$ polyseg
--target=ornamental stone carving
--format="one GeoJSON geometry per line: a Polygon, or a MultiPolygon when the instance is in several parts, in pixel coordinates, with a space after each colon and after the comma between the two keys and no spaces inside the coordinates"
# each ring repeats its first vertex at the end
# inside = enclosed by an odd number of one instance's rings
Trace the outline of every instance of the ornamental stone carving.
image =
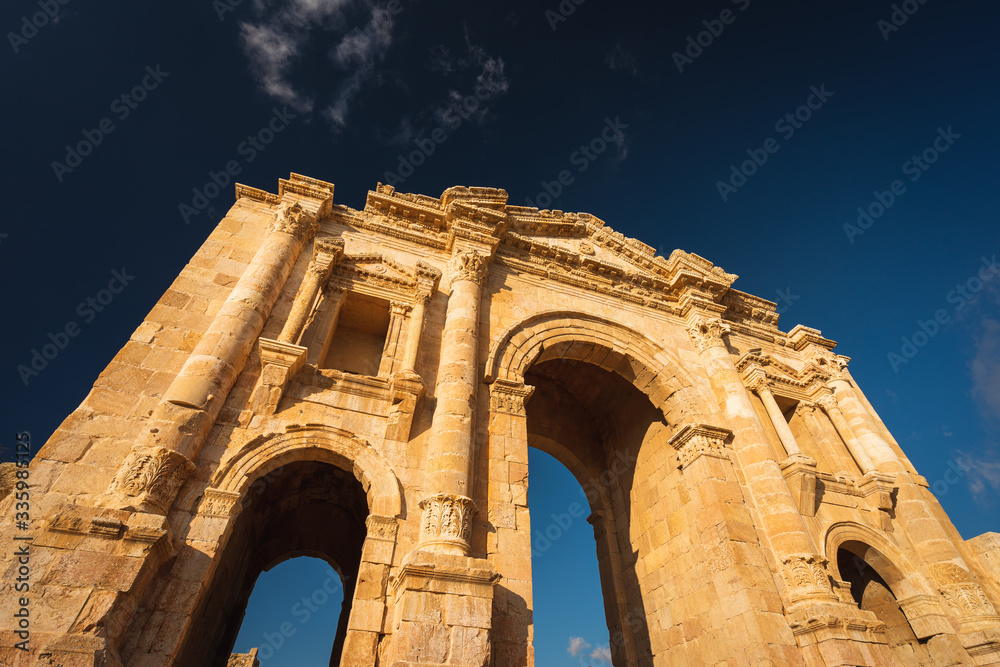
{"type": "Polygon", "coordinates": [[[685,469],[701,456],[706,456],[725,460],[729,460],[729,454],[725,443],[733,433],[727,429],[706,425],[688,425],[683,428],[670,439],[670,444],[677,450],[679,467],[685,469]]]}
{"type": "Polygon", "coordinates": [[[455,281],[471,281],[479,285],[481,285],[485,279],[487,272],[487,260],[486,256],[475,251],[463,251],[454,255],[449,264],[449,269],[452,274],[455,281]]]}
{"type": "Polygon", "coordinates": [[[211,488],[207,488],[204,493],[197,513],[204,516],[219,517],[224,517],[228,518],[232,513],[240,497],[239,493],[227,491],[211,488]]]}
{"type": "Polygon", "coordinates": [[[299,203],[295,202],[290,204],[286,203],[279,206],[275,213],[274,219],[270,226],[270,231],[286,233],[301,239],[305,238],[318,231],[319,225],[315,217],[308,214],[299,203]]]}
{"type": "Polygon", "coordinates": [[[993,605],[981,587],[977,583],[967,582],[940,586],[940,592],[948,604],[958,616],[994,616],[996,612],[993,605]]]}
{"type": "Polygon", "coordinates": [[[422,511],[421,536],[420,542],[424,544],[443,543],[457,544],[468,548],[471,532],[471,519],[478,511],[474,502],[468,497],[452,494],[441,493],[424,499],[418,504],[422,511]]]}
{"type": "Polygon", "coordinates": [[[113,484],[113,488],[118,494],[139,499],[138,503],[147,503],[163,511],[167,511],[181,485],[195,470],[194,464],[180,453],[161,447],[142,447],[133,451],[126,460],[113,484]]]}
{"type": "Polygon", "coordinates": [[[828,560],[816,554],[794,554],[782,558],[782,569],[785,580],[789,587],[792,600],[816,596],[833,596],[827,568],[828,560]]]}
{"type": "Polygon", "coordinates": [[[490,388],[491,396],[491,412],[496,413],[504,413],[519,416],[525,416],[525,405],[534,390],[531,386],[499,380],[492,384],[490,388]]]}
{"type": "Polygon", "coordinates": [[[730,333],[730,327],[719,318],[699,318],[693,325],[688,328],[688,332],[694,344],[699,351],[704,351],[710,347],[724,345],[722,335],[730,333]]]}

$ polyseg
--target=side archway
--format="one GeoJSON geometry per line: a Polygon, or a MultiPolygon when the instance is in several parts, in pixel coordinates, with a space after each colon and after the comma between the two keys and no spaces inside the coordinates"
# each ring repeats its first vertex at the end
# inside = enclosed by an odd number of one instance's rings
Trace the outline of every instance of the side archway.
{"type": "Polygon", "coordinates": [[[930,595],[936,593],[906,556],[902,550],[873,529],[853,522],[836,523],[828,530],[825,542],[825,555],[830,562],[830,572],[836,579],[843,579],[836,556],[841,548],[853,554],[878,573],[887,583],[898,600],[905,600],[915,596],[930,595]]]}
{"type": "Polygon", "coordinates": [[[285,433],[264,435],[250,441],[221,465],[212,480],[212,486],[220,490],[243,495],[255,481],[285,465],[297,461],[311,461],[331,464],[354,475],[367,493],[369,510],[372,515],[395,518],[401,516],[403,509],[403,499],[398,480],[388,463],[367,441],[344,429],[319,425],[289,427],[285,433]]]}
{"type": "Polygon", "coordinates": [[[199,581],[198,595],[189,598],[183,611],[184,623],[176,650],[179,664],[201,666],[224,660],[238,635],[250,595],[260,574],[292,557],[311,556],[327,561],[339,575],[344,602],[337,627],[330,627],[333,644],[330,664],[345,664],[374,666],[375,654],[358,648],[376,645],[380,635],[370,619],[379,614],[373,603],[384,605],[389,563],[395,549],[399,518],[404,510],[400,483],[388,463],[367,441],[343,429],[318,425],[308,425],[262,435],[245,443],[224,460],[210,481],[191,523],[191,534],[217,540],[186,547],[157,586],[162,592],[190,580],[199,581]],[[355,660],[355,655],[370,654],[371,662],[355,660]],[[355,586],[360,582],[382,582],[382,586],[355,586]]]}

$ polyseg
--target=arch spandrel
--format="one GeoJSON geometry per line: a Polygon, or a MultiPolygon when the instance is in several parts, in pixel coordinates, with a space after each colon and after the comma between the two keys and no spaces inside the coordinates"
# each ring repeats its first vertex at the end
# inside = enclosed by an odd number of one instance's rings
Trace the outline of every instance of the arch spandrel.
{"type": "Polygon", "coordinates": [[[212,486],[220,490],[243,495],[253,482],[288,463],[305,460],[329,463],[353,474],[363,486],[367,495],[370,514],[388,517],[402,516],[403,500],[398,479],[383,456],[365,440],[345,430],[334,427],[316,425],[305,427],[291,427],[285,433],[263,435],[250,441],[223,463],[213,478],[212,486]]]}

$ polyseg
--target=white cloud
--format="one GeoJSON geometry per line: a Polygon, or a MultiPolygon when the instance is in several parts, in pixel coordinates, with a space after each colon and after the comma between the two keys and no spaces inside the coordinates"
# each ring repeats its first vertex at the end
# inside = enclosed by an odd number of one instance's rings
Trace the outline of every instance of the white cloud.
{"type": "Polygon", "coordinates": [[[332,62],[348,73],[334,94],[333,102],[323,111],[337,131],[343,130],[351,104],[366,82],[372,80],[375,67],[381,61],[392,42],[393,19],[386,6],[374,4],[369,0],[359,0],[370,14],[366,25],[345,32],[344,10],[356,2],[352,0],[255,0],[253,4],[256,20],[239,24],[242,47],[250,62],[250,69],[265,94],[300,111],[310,112],[314,105],[314,96],[300,90],[292,83],[293,73],[316,31],[323,33],[322,39],[329,40],[329,33],[343,32],[331,53],[332,62]]]}
{"type": "Polygon", "coordinates": [[[1000,322],[990,318],[984,318],[982,322],[982,333],[977,341],[976,354],[970,363],[973,382],[973,395],[982,405],[988,414],[995,417],[1000,414],[1000,322]]]}
{"type": "Polygon", "coordinates": [[[601,661],[611,665],[612,657],[609,646],[595,648],[592,650],[589,657],[594,660],[601,661]]]}
{"type": "Polygon", "coordinates": [[[591,648],[591,645],[581,637],[570,637],[567,651],[570,655],[575,657],[591,648]]]}
{"type": "Polygon", "coordinates": [[[364,28],[351,31],[343,37],[334,50],[332,56],[335,63],[343,69],[353,69],[352,73],[336,92],[334,101],[324,112],[335,132],[340,132],[346,127],[350,106],[354,99],[366,83],[374,79],[376,66],[384,57],[392,43],[393,22],[391,13],[385,7],[374,7],[369,21],[364,28]]]}
{"type": "Polygon", "coordinates": [[[280,27],[242,23],[240,27],[244,51],[250,60],[252,72],[265,93],[284,103],[292,106],[298,111],[310,111],[313,101],[296,92],[288,80],[288,70],[295,59],[299,56],[302,44],[299,38],[283,31],[280,27]]]}

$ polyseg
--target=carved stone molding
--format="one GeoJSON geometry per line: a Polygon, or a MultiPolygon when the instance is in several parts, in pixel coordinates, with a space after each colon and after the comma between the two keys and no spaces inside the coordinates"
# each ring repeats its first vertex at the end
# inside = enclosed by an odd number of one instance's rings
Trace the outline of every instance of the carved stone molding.
{"type": "Polygon", "coordinates": [[[239,493],[212,488],[207,488],[204,493],[197,513],[202,516],[221,517],[227,518],[231,516],[234,509],[240,498],[239,493]]]}
{"type": "Polygon", "coordinates": [[[345,249],[345,243],[344,239],[330,236],[324,236],[315,239],[314,244],[314,260],[318,260],[322,255],[329,255],[332,262],[339,261],[343,256],[345,249]]]}
{"type": "Polygon", "coordinates": [[[749,390],[759,394],[764,391],[770,391],[770,383],[764,370],[754,366],[753,370],[744,371],[744,378],[745,384],[749,390]]]}
{"type": "Polygon", "coordinates": [[[422,511],[420,544],[444,543],[458,545],[468,549],[471,536],[471,519],[479,510],[470,498],[455,494],[440,493],[421,500],[419,506],[422,511]]]}
{"type": "Polygon", "coordinates": [[[726,443],[732,434],[730,430],[723,428],[707,425],[686,425],[668,441],[678,452],[679,467],[685,469],[699,457],[703,455],[726,460],[730,458],[726,443]]]}
{"type": "Polygon", "coordinates": [[[839,410],[839,405],[835,396],[831,393],[824,393],[816,399],[815,403],[830,415],[835,410],[839,410]]]}
{"type": "Polygon", "coordinates": [[[464,251],[455,254],[449,263],[449,269],[455,281],[471,281],[481,286],[487,274],[488,266],[487,256],[475,251],[464,251]]]}
{"type": "Polygon", "coordinates": [[[974,582],[966,582],[943,585],[939,589],[942,595],[955,614],[960,617],[995,616],[996,612],[993,605],[982,588],[974,582]]]}
{"type": "Polygon", "coordinates": [[[305,240],[319,229],[319,225],[315,217],[310,215],[299,203],[284,203],[277,208],[274,219],[269,228],[271,233],[280,232],[289,234],[301,240],[305,240]]]}
{"type": "Polygon", "coordinates": [[[188,458],[177,452],[161,447],[141,447],[133,450],[129,455],[112,485],[113,493],[130,498],[138,498],[137,504],[147,504],[163,512],[167,511],[180,487],[195,470],[195,465],[188,458]]]}
{"type": "Polygon", "coordinates": [[[412,308],[411,304],[401,301],[390,301],[390,314],[396,316],[405,316],[412,308]]]}
{"type": "Polygon", "coordinates": [[[525,416],[525,405],[535,389],[531,386],[497,379],[490,387],[491,399],[491,413],[504,413],[519,416],[525,416]]]}
{"type": "Polygon", "coordinates": [[[694,344],[698,350],[702,352],[711,347],[716,346],[725,346],[722,336],[730,332],[730,327],[719,318],[696,318],[692,325],[688,327],[688,332],[694,344]]]}
{"type": "Polygon", "coordinates": [[[815,597],[836,597],[831,588],[830,579],[827,569],[828,560],[817,554],[794,554],[782,558],[782,573],[789,588],[790,596],[793,602],[798,600],[815,597]]]}
{"type": "Polygon", "coordinates": [[[367,533],[367,537],[377,539],[394,541],[396,537],[398,529],[398,522],[396,518],[377,515],[369,515],[366,520],[367,533]]]}

